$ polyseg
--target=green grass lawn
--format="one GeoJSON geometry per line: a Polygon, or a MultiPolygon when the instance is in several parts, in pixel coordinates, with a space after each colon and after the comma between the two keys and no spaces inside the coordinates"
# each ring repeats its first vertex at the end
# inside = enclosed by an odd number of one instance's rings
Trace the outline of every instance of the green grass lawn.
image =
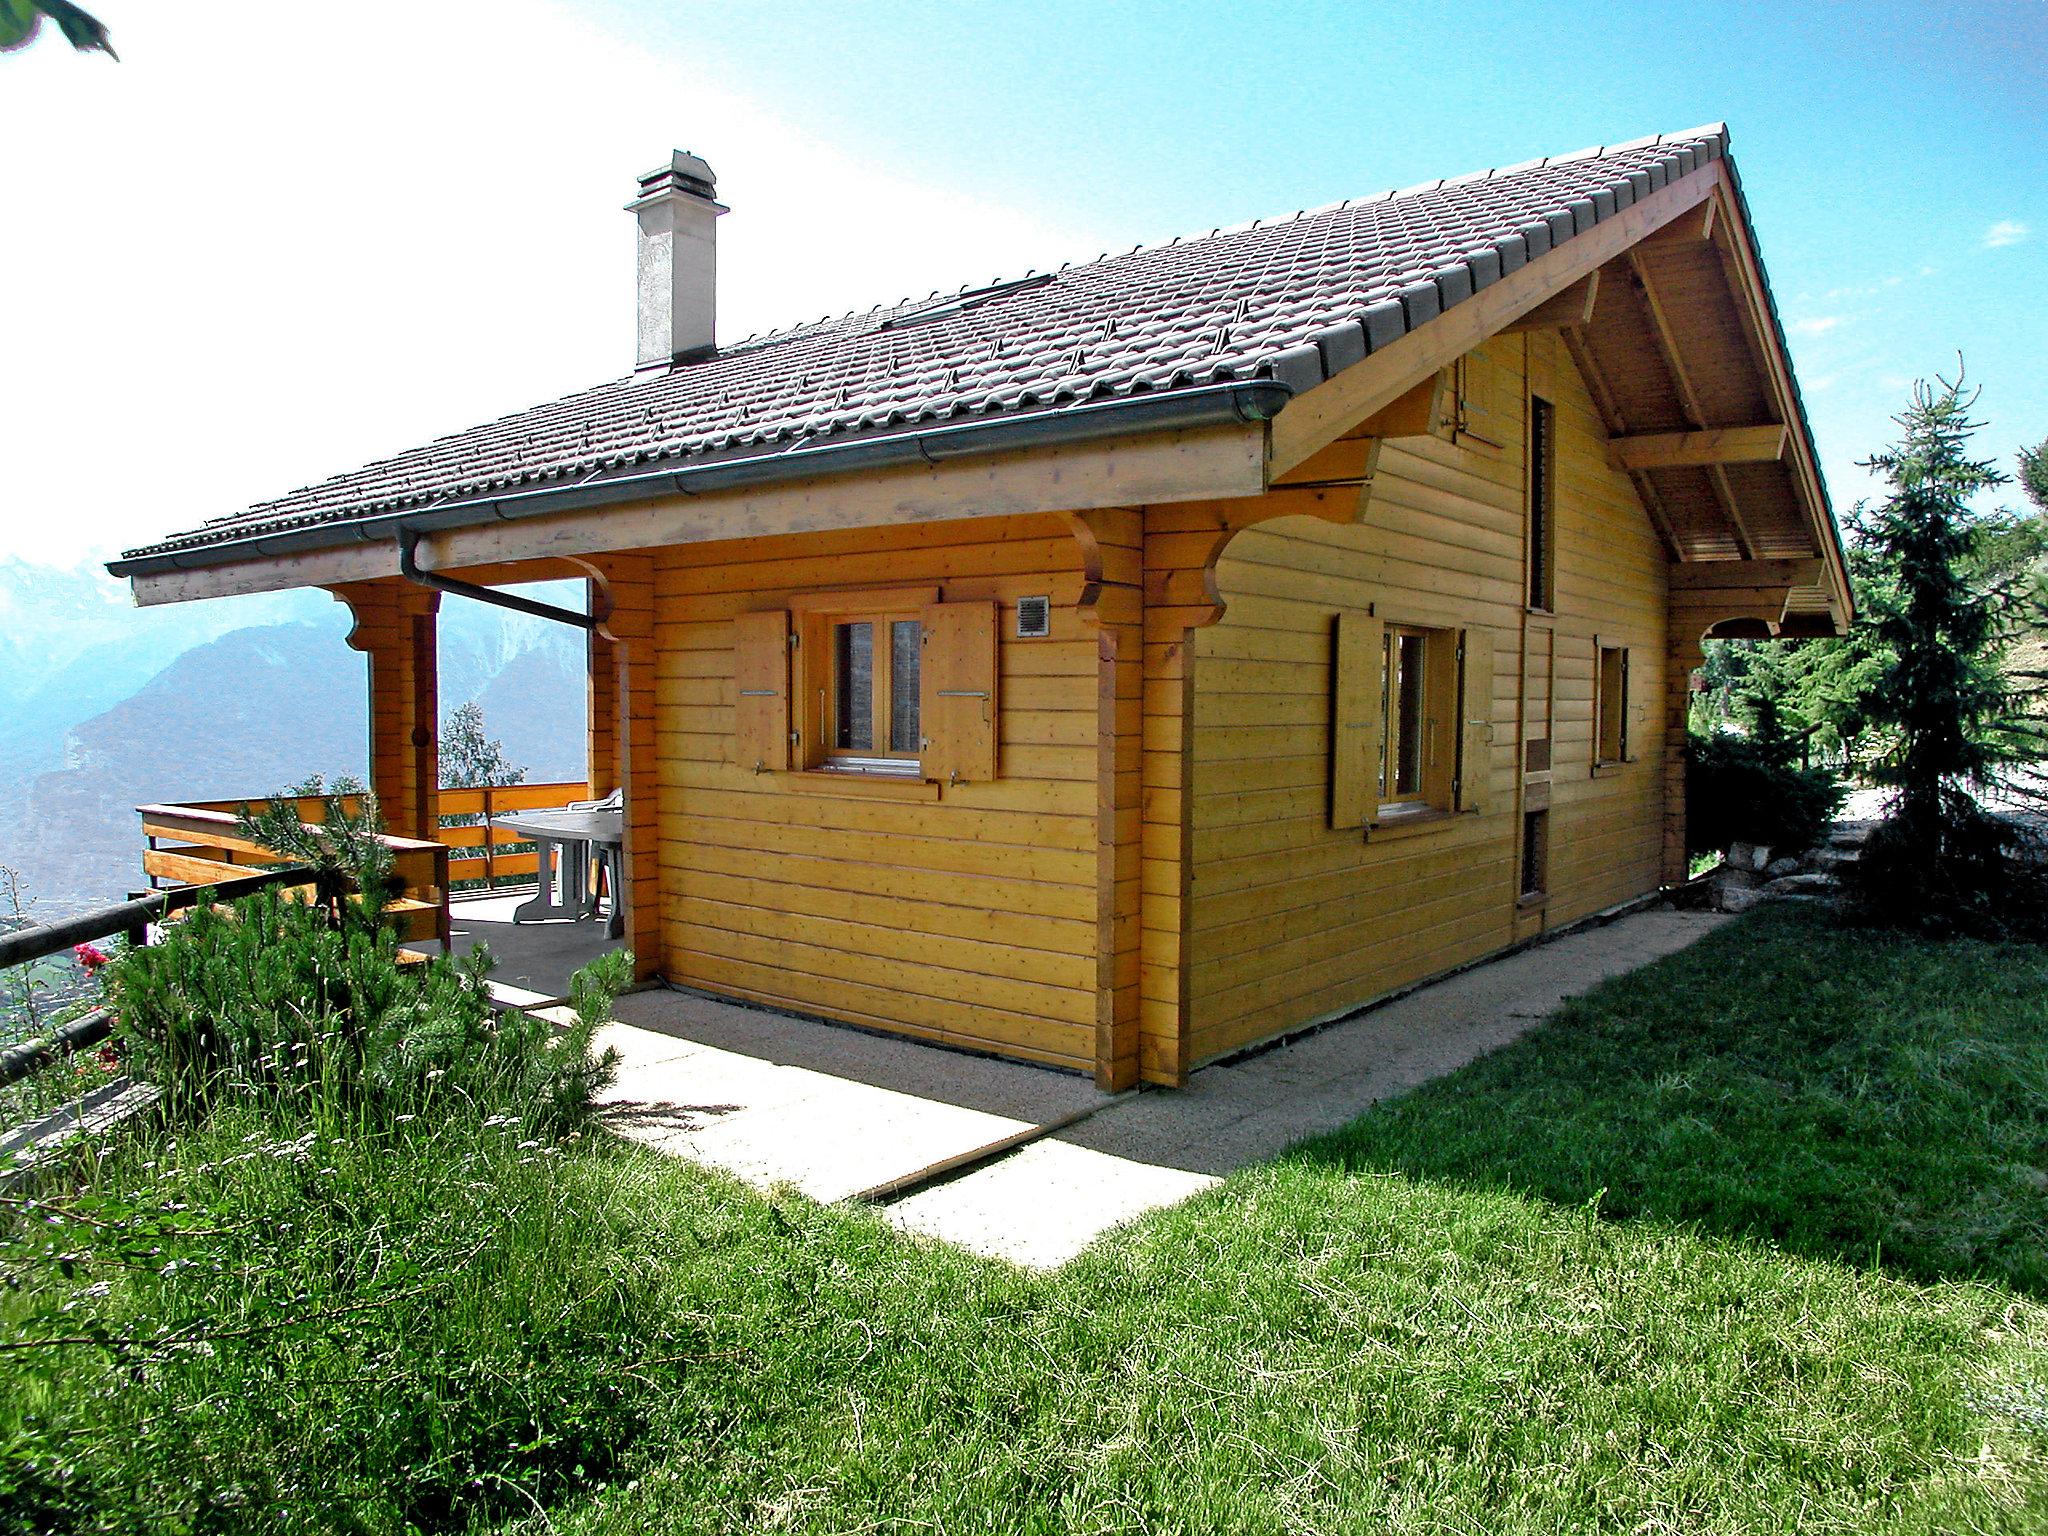
{"type": "Polygon", "coordinates": [[[1809,913],[1764,911],[1573,1005],[1518,1045],[1106,1241],[1057,1275],[1034,1275],[894,1233],[877,1214],[775,1199],[623,1147],[524,1147],[517,1127],[337,1134],[285,1156],[269,1131],[225,1117],[176,1149],[132,1154],[227,1239],[169,1278],[100,1263],[0,1294],[0,1339],[298,1314],[310,1323],[121,1362],[88,1345],[0,1355],[0,1492],[91,1529],[515,1529],[571,1533],[793,1531],[2037,1532],[2048,1529],[2048,1178],[2048,950],[1910,944],[1832,929],[1809,913]]]}

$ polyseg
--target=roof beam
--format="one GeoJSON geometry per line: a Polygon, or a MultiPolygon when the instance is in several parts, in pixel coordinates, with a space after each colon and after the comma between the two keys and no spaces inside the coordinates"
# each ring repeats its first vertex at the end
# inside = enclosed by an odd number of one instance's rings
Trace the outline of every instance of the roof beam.
{"type": "Polygon", "coordinates": [[[1831,609],[1844,626],[1854,609],[1840,534],[1831,517],[1807,425],[1800,410],[1784,339],[1768,297],[1768,290],[1743,203],[1731,190],[1721,223],[1725,239],[1717,244],[1734,293],[1749,322],[1746,330],[1752,335],[1762,357],[1772,396],[1783,419],[1799,424],[1792,437],[1788,466],[1799,489],[1816,543],[1828,564],[1830,577],[1826,585],[1831,609]]]}
{"type": "MultiPolygon", "coordinates": [[[[587,509],[568,510],[430,532],[420,538],[420,565],[438,571],[769,535],[1143,504],[1259,496],[1266,489],[1263,423],[1242,424],[940,460],[937,464],[891,467],[860,475],[834,474],[587,509]]],[[[400,573],[395,537],[133,577],[137,605],[391,577],[400,573]]]]}
{"type": "Polygon", "coordinates": [[[1582,280],[1542,303],[1502,328],[1500,334],[1581,327],[1591,323],[1597,295],[1600,273],[1597,269],[1582,280]]]}
{"type": "MultiPolygon", "coordinates": [[[[1600,368],[1584,331],[1576,328],[1564,328],[1559,332],[1560,338],[1592,397],[1610,439],[1626,435],[1626,419],[1609,384],[1600,368]]],[[[1649,477],[1640,471],[1629,475],[1638,498],[1669,559],[1674,562],[1683,560],[1683,550],[1678,539],[1675,525],[1649,477]]]]}
{"type": "MultiPolygon", "coordinates": [[[[1687,419],[1698,429],[1708,426],[1697,392],[1683,363],[1674,331],[1642,252],[1638,248],[1628,251],[1628,262],[1642,293],[1652,321],[1652,330],[1660,355],[1670,375],[1687,419]]],[[[1753,558],[1757,546],[1742,516],[1719,463],[1707,465],[1706,473],[1719,507],[1729,525],[1739,554],[1744,558],[1753,558]]]]}
{"type": "Polygon", "coordinates": [[[1783,423],[1749,427],[1731,427],[1688,432],[1644,434],[1611,438],[1609,445],[1609,460],[1617,469],[1632,470],[1679,466],[1706,466],[1736,463],[1774,462],[1784,457],[1790,432],[1783,423]]]}
{"type": "Polygon", "coordinates": [[[1541,303],[1574,284],[1655,231],[1701,205],[1726,183],[1726,161],[1715,160],[1653,193],[1539,257],[1293,399],[1270,423],[1269,472],[1277,478],[1353,427],[1541,303]]]}
{"type": "Polygon", "coordinates": [[[1824,579],[1825,563],[1820,558],[1729,560],[1693,562],[1670,572],[1671,590],[1682,592],[1704,592],[1737,589],[1784,588],[1815,586],[1824,579]]]}
{"type": "Polygon", "coordinates": [[[1675,220],[1649,237],[1646,243],[1664,244],[1697,239],[1704,240],[1712,238],[1716,218],[1717,200],[1709,199],[1697,216],[1675,220]]]}

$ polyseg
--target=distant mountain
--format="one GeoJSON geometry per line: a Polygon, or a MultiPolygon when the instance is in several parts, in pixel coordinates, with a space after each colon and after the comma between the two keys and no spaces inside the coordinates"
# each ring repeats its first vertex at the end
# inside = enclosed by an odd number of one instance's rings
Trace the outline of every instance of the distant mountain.
{"type": "MultiPolygon", "coordinates": [[[[22,870],[32,891],[52,910],[118,898],[140,883],[136,805],[150,801],[261,796],[312,774],[363,773],[366,754],[365,658],[345,646],[349,615],[329,595],[314,590],[135,610],[123,585],[92,568],[56,569],[8,559],[0,563],[0,860],[22,870]]],[[[449,596],[440,611],[441,695],[444,714],[472,698],[482,703],[488,728],[533,782],[582,779],[585,771],[585,641],[581,631],[449,596]]],[[[525,591],[574,606],[581,589],[565,584],[525,591]]]]}
{"type": "Polygon", "coordinates": [[[489,734],[502,740],[509,760],[527,769],[527,782],[583,781],[587,774],[587,675],[578,635],[575,655],[566,658],[556,649],[536,647],[513,657],[474,698],[482,709],[489,734]]]}
{"type": "Polygon", "coordinates": [[[187,651],[130,697],[70,731],[63,767],[35,776],[3,857],[22,871],[31,890],[53,904],[118,900],[141,883],[137,805],[153,801],[261,796],[314,772],[363,774],[366,756],[366,697],[359,660],[311,623],[245,628],[187,651]]]}

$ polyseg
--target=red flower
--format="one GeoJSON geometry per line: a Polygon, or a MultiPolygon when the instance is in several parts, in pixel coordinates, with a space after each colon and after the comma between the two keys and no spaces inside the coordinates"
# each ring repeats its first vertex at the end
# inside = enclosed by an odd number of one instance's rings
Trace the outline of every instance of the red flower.
{"type": "Polygon", "coordinates": [[[90,943],[82,943],[75,946],[73,952],[78,964],[88,972],[94,972],[110,963],[110,957],[90,943]]]}
{"type": "Polygon", "coordinates": [[[120,1071],[120,1061],[118,1053],[112,1044],[101,1046],[95,1054],[95,1060],[102,1070],[110,1074],[120,1071]]]}

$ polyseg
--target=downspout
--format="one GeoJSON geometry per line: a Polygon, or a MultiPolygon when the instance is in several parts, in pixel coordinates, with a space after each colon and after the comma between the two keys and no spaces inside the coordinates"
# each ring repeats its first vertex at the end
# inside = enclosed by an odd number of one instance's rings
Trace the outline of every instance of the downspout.
{"type": "Polygon", "coordinates": [[[596,615],[589,615],[422,569],[417,563],[416,554],[420,534],[415,529],[401,528],[397,532],[400,574],[410,582],[440,592],[459,596],[547,620],[571,625],[592,632],[600,621],[596,615]]]}

